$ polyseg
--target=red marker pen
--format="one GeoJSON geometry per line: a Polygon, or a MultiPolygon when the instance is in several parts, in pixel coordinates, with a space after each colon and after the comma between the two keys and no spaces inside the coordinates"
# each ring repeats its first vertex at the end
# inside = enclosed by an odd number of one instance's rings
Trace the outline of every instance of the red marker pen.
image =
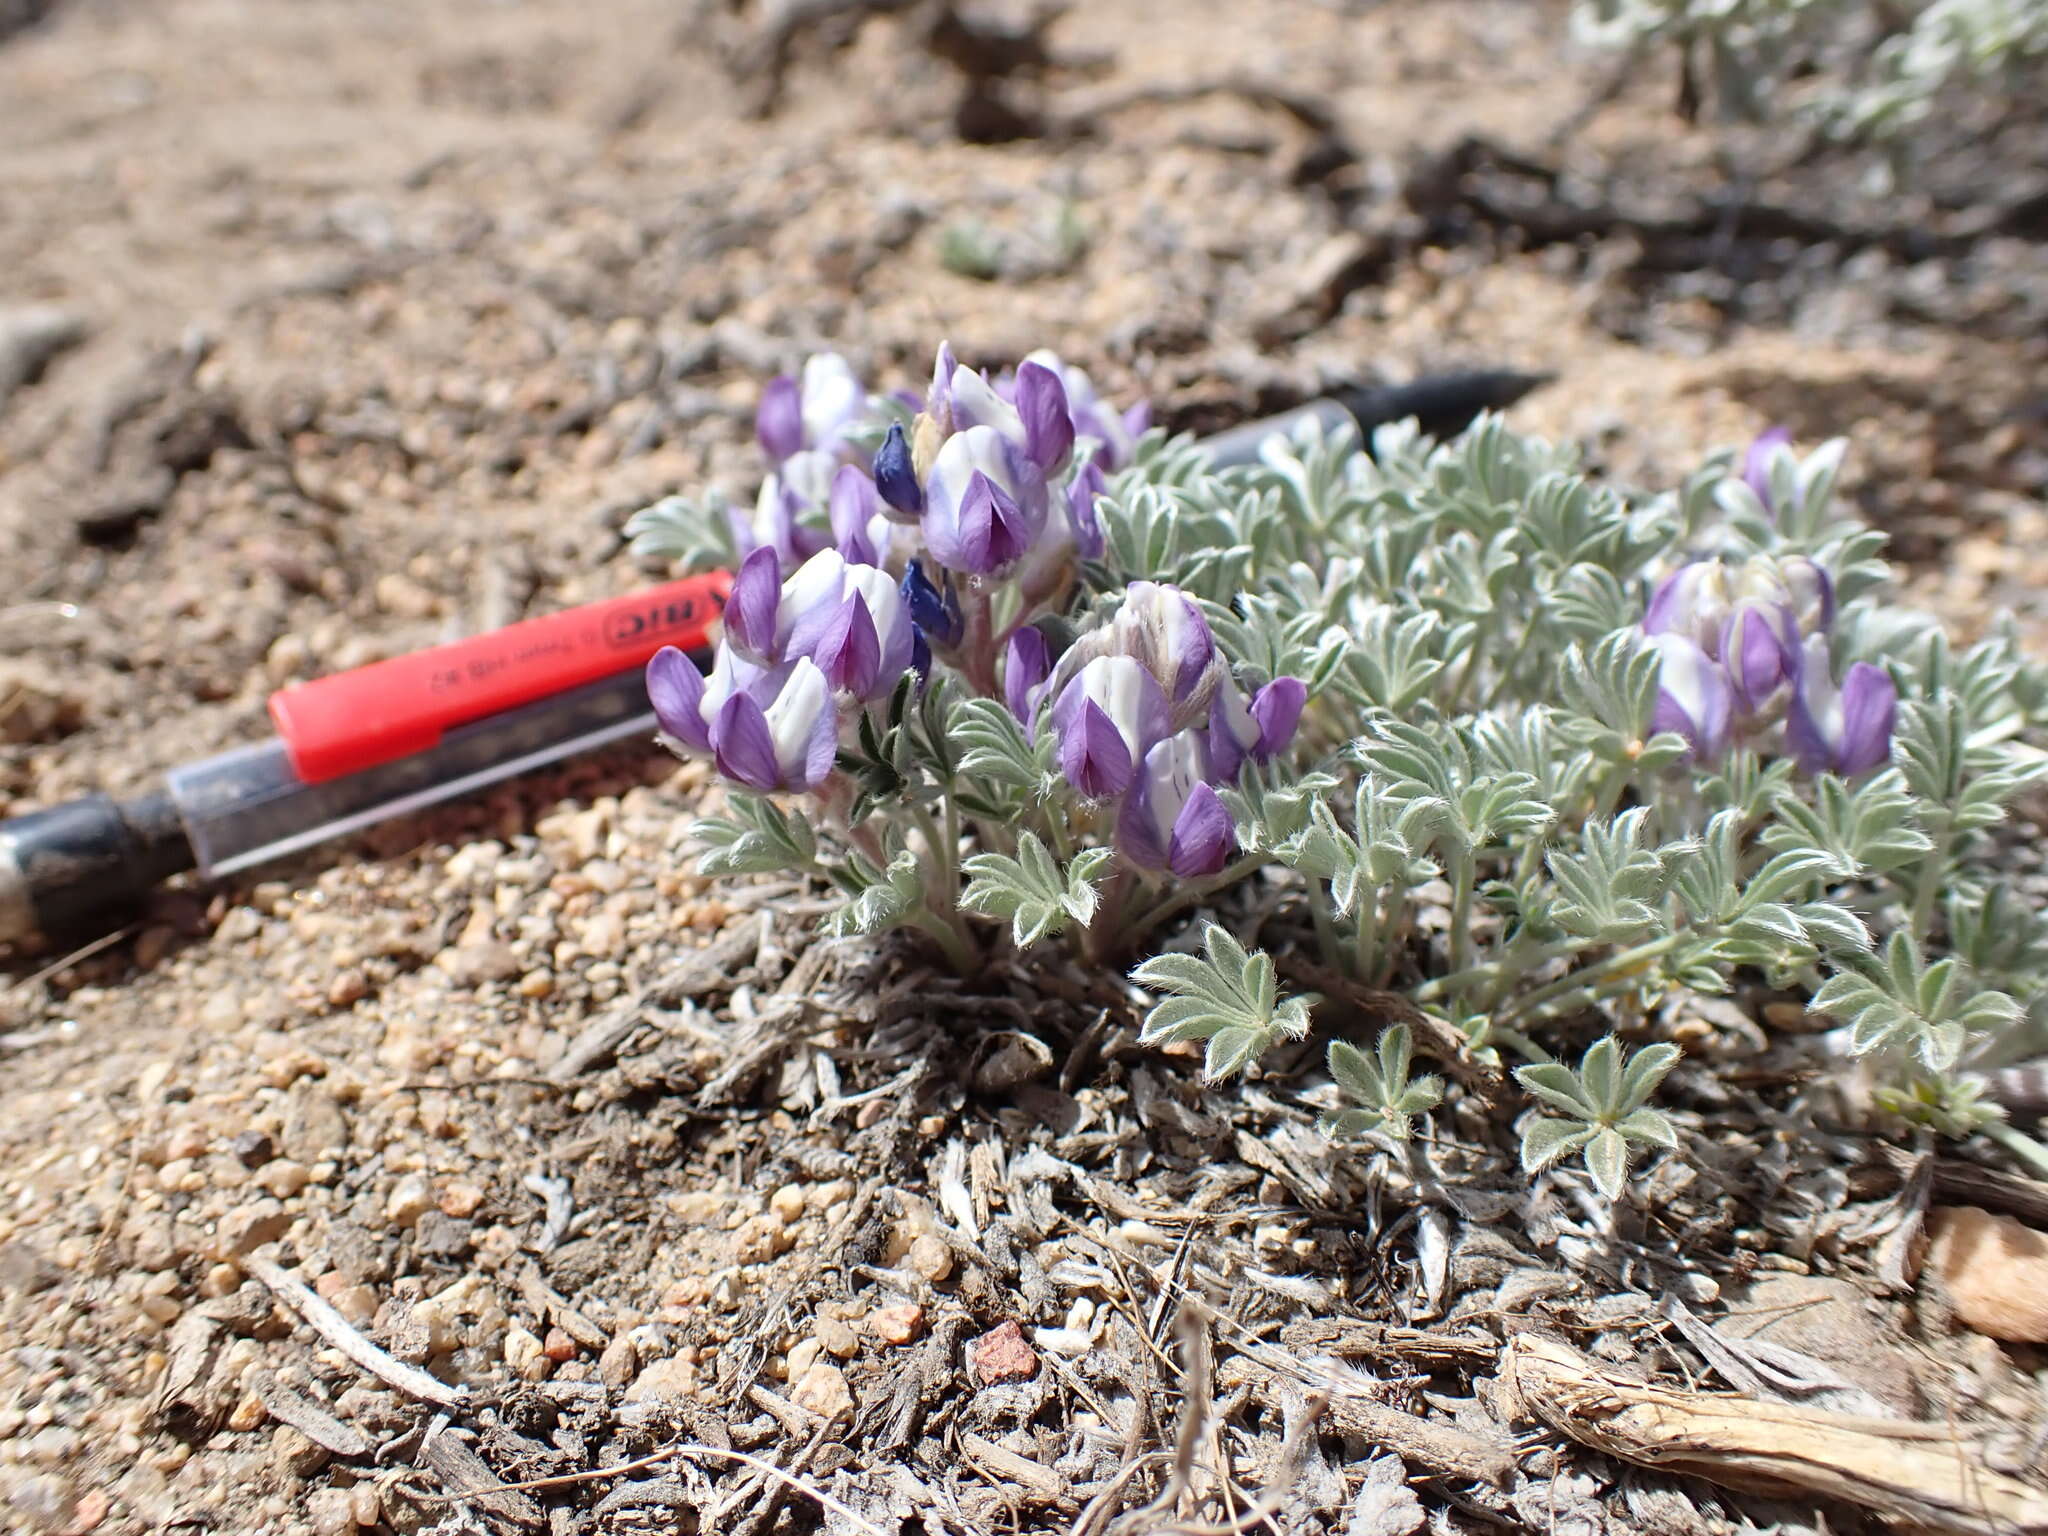
{"type": "Polygon", "coordinates": [[[190,868],[209,878],[232,874],[571,756],[657,729],[644,687],[644,665],[662,646],[673,645],[703,657],[730,588],[730,574],[718,572],[564,611],[282,690],[268,701],[277,736],[173,769],[160,790],[122,803],[100,795],[0,823],[0,940],[78,931],[141,899],[156,882],[190,868]]]}

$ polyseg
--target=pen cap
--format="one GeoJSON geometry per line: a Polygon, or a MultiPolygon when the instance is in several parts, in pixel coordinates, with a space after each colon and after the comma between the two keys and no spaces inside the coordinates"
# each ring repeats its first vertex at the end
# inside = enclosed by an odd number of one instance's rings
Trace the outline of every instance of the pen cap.
{"type": "Polygon", "coordinates": [[[720,571],[538,618],[447,645],[409,654],[282,690],[270,698],[269,711],[295,774],[306,783],[323,782],[433,748],[449,729],[642,665],[665,645],[693,651],[706,643],[730,589],[731,574],[720,571]]]}

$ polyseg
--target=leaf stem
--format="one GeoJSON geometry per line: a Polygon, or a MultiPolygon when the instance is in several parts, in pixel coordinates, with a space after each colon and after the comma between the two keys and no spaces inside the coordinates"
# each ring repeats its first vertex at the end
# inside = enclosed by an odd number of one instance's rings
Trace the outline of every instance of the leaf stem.
{"type": "Polygon", "coordinates": [[[1691,931],[1670,934],[1629,948],[1591,966],[1572,971],[1517,1000],[1511,1011],[1516,1017],[1529,1018],[1533,1010],[1543,1009],[1542,1017],[1549,1017],[1569,1006],[1577,1006],[1583,993],[1588,1002],[1597,999],[1601,982],[1669,952],[1695,936],[1691,931]]]}
{"type": "Polygon", "coordinates": [[[1261,852],[1244,855],[1209,880],[1185,885],[1143,913],[1135,921],[1121,926],[1123,934],[1131,938],[1141,937],[1172,916],[1195,905],[1217,890],[1234,883],[1270,862],[1271,854],[1261,852]]]}
{"type": "Polygon", "coordinates": [[[1453,896],[1448,951],[1449,965],[1453,973],[1467,969],[1469,964],[1471,910],[1476,879],[1476,858],[1470,847],[1461,847],[1456,854],[1453,870],[1453,896]]]}
{"type": "Polygon", "coordinates": [[[2003,1147],[2029,1166],[2036,1176],[2048,1179],[2048,1147],[2019,1131],[2005,1121],[1995,1121],[1983,1127],[1982,1133],[2003,1147]]]}

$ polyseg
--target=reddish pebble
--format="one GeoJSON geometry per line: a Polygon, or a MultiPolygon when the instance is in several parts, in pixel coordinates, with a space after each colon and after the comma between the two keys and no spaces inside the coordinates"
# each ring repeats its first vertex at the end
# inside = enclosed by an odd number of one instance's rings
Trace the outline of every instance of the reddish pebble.
{"type": "Polygon", "coordinates": [[[1026,1341],[1019,1325],[1011,1320],[973,1341],[970,1357],[976,1377],[983,1385],[1028,1380],[1037,1372],[1039,1360],[1026,1341]]]}
{"type": "Polygon", "coordinates": [[[543,1344],[543,1354],[551,1361],[559,1365],[576,1358],[580,1350],[575,1340],[560,1327],[550,1327],[546,1333],[543,1344]]]}
{"type": "Polygon", "coordinates": [[[96,1529],[104,1520],[111,1507],[111,1497],[102,1490],[92,1489],[81,1495],[75,1505],[73,1521],[66,1536],[81,1536],[96,1529]]]}
{"type": "Polygon", "coordinates": [[[876,1309],[865,1321],[866,1329],[881,1342],[891,1345],[907,1344],[919,1335],[924,1321],[924,1309],[916,1304],[903,1304],[876,1309]]]}

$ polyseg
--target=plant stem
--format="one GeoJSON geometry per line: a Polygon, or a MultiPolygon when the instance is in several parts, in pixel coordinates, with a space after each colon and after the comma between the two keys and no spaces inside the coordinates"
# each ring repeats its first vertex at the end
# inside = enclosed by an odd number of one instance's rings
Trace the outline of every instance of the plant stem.
{"type": "Polygon", "coordinates": [[[1215,891],[1244,878],[1270,861],[1270,854],[1255,853],[1243,856],[1206,882],[1197,882],[1184,886],[1141,914],[1136,920],[1123,926],[1123,933],[1130,938],[1140,937],[1179,912],[1197,904],[1215,891]]]}
{"type": "Polygon", "coordinates": [[[1334,916],[1325,882],[1312,878],[1308,882],[1308,896],[1313,926],[1322,963],[1335,969],[1342,969],[1342,954],[1336,935],[1334,916]]]}
{"type": "Polygon", "coordinates": [[[1562,1010],[1555,1005],[1566,1000],[1576,1007],[1582,992],[1589,1002],[1597,996],[1599,983],[1617,972],[1630,970],[1675,948],[1696,935],[1686,932],[1669,934],[1622,951],[1594,965],[1570,972],[1520,999],[1513,1009],[1515,1016],[1530,1018],[1530,1011],[1552,1005],[1541,1016],[1548,1017],[1562,1010]]]}
{"type": "Polygon", "coordinates": [[[1918,866],[1909,933],[1916,942],[1924,941],[1935,903],[1950,856],[1952,841],[1951,830],[1945,825],[1918,866]]]}
{"type": "Polygon", "coordinates": [[[2012,1153],[2031,1168],[2036,1176],[2048,1179],[2048,1147],[2019,1131],[2005,1121],[1995,1121],[1983,1128],[1982,1133],[2012,1153]]]}
{"type": "Polygon", "coordinates": [[[1483,713],[1493,708],[1499,701],[1514,677],[1542,626],[1536,619],[1532,618],[1525,625],[1522,637],[1502,666],[1499,674],[1478,707],[1478,712],[1483,713]]]}
{"type": "Polygon", "coordinates": [[[1476,877],[1476,859],[1470,848],[1461,848],[1457,854],[1453,874],[1453,894],[1448,959],[1452,973],[1467,969],[1469,962],[1471,908],[1476,877]]]}
{"type": "Polygon", "coordinates": [[[1380,893],[1377,889],[1358,892],[1354,940],[1354,973],[1361,983],[1372,985],[1377,962],[1376,947],[1380,893]]]}
{"type": "Polygon", "coordinates": [[[952,921],[946,921],[925,908],[913,920],[914,925],[937,941],[958,973],[965,976],[976,970],[982,960],[975,947],[952,921]]]}

